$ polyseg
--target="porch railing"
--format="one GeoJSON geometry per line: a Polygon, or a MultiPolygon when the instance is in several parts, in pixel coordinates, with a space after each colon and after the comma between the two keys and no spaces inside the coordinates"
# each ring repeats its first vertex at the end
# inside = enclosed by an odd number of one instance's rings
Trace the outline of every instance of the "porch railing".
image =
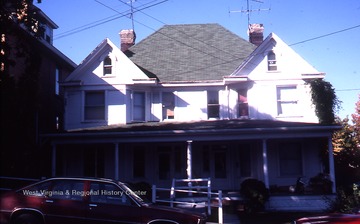
{"type": "Polygon", "coordinates": [[[172,183],[172,187],[170,189],[166,188],[159,188],[154,185],[152,187],[152,202],[154,203],[159,202],[164,203],[168,203],[172,208],[176,204],[192,205],[194,207],[200,203],[206,203],[207,210],[207,214],[211,216],[211,207],[218,207],[218,223],[221,224],[223,223],[223,209],[222,202],[223,200],[222,191],[214,192],[211,191],[211,182],[210,178],[198,178],[196,179],[173,179],[172,183]],[[164,199],[160,199],[156,196],[158,191],[162,191],[169,192],[170,196],[168,200],[164,199]],[[211,206],[211,198],[217,199],[218,202],[216,206],[211,206]],[[187,197],[177,197],[175,193],[183,193],[187,194],[187,197]],[[195,193],[197,195],[203,195],[206,197],[194,197],[195,193]]]}

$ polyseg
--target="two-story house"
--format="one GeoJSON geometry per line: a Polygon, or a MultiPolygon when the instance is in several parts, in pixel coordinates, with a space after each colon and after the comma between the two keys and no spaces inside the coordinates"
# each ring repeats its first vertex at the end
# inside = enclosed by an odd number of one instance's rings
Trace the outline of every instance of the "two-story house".
{"type": "Polygon", "coordinates": [[[52,175],[83,175],[115,178],[132,182],[144,181],[158,186],[169,187],[173,178],[211,177],[213,188],[233,191],[239,190],[241,182],[248,178],[255,178],[264,182],[269,189],[280,189],[284,186],[295,185],[299,177],[312,177],[325,171],[333,183],[328,193],[335,192],[333,156],[331,152],[324,162],[319,155],[326,150],[332,151],[331,140],[332,132],[338,127],[319,124],[312,105],[309,86],[305,83],[307,79],[324,78],[324,73],[319,72],[295,52],[277,36],[272,33],[263,40],[262,25],[256,29],[257,46],[241,38],[217,24],[197,24],[193,25],[167,25],[133,46],[136,37],[132,30],[121,31],[121,49],[107,39],[100,43],[62,84],[65,89],[65,133],[46,135],[53,144],[52,175]]]}

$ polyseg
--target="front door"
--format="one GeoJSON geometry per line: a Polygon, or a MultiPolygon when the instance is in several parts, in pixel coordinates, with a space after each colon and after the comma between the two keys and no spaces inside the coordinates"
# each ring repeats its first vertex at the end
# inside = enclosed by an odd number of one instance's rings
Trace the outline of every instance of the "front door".
{"type": "Polygon", "coordinates": [[[205,177],[210,177],[211,179],[213,189],[226,190],[231,188],[231,177],[233,176],[233,172],[230,165],[231,161],[230,154],[229,156],[230,151],[227,145],[218,144],[220,145],[204,145],[202,148],[202,175],[205,177]]]}
{"type": "Polygon", "coordinates": [[[166,187],[170,186],[173,178],[186,178],[186,148],[179,146],[172,146],[159,146],[157,150],[157,173],[158,185],[166,187]]]}

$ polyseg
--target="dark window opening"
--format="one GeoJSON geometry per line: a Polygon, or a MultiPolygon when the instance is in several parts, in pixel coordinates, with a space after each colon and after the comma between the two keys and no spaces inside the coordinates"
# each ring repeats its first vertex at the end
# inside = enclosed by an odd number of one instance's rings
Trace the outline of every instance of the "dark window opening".
{"type": "Polygon", "coordinates": [[[105,58],[103,64],[104,62],[104,75],[111,74],[112,74],[112,61],[110,57],[109,56],[105,58]]]}
{"type": "Polygon", "coordinates": [[[219,95],[218,91],[208,91],[207,94],[207,101],[208,119],[213,118],[219,118],[220,116],[220,108],[219,99],[219,95]]]}
{"type": "Polygon", "coordinates": [[[102,91],[91,91],[85,93],[85,102],[84,119],[87,120],[104,120],[105,118],[105,93],[102,91]]]}
{"type": "Polygon", "coordinates": [[[249,116],[249,112],[247,96],[247,90],[245,89],[240,89],[242,90],[238,90],[238,117],[240,117],[249,116]]]}
{"type": "Polygon", "coordinates": [[[268,58],[268,71],[276,71],[277,69],[276,55],[275,54],[273,51],[270,51],[267,56],[268,58]]]}

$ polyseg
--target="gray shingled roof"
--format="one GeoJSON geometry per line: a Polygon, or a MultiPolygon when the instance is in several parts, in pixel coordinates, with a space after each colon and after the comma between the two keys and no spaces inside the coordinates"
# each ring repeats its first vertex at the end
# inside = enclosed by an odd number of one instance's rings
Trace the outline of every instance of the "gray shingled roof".
{"type": "Polygon", "coordinates": [[[132,61],[145,71],[152,77],[154,75],[162,82],[191,81],[201,81],[222,80],[223,76],[230,75],[241,63],[256,47],[252,44],[221,26],[217,24],[191,24],[187,25],[166,25],[151,35],[130,48],[126,53],[132,61]]]}

